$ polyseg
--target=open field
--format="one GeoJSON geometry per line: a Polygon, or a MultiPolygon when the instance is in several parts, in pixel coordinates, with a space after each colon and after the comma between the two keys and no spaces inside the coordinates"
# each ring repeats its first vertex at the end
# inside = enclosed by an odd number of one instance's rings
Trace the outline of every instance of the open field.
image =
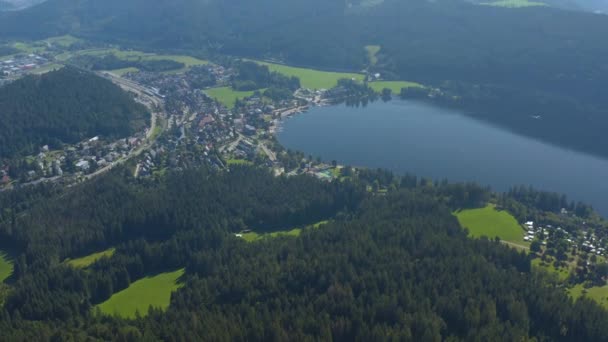
{"type": "Polygon", "coordinates": [[[572,298],[576,299],[584,295],[586,297],[594,300],[603,306],[608,308],[608,285],[600,287],[593,287],[586,289],[584,288],[583,284],[578,284],[567,291],[572,298]],[[582,293],[586,291],[585,295],[582,293]]]}
{"type": "Polygon", "coordinates": [[[490,204],[483,208],[477,209],[468,209],[455,212],[455,214],[462,227],[468,228],[470,236],[477,237],[486,236],[493,239],[498,236],[501,240],[525,246],[530,244],[524,241],[524,231],[517,221],[512,215],[505,211],[499,211],[495,209],[495,206],[490,204]]]}
{"type": "Polygon", "coordinates": [[[117,315],[124,318],[135,318],[137,311],[143,316],[146,315],[150,306],[157,308],[166,309],[170,303],[171,293],[183,286],[177,282],[184,273],[184,268],[173,272],[162,273],[154,276],[144,278],[133,283],[126,289],[115,294],[108,300],[96,306],[104,313],[110,315],[117,315]]]}
{"type": "MultiPolygon", "coordinates": [[[[220,87],[216,88],[210,88],[203,91],[210,97],[215,99],[229,108],[233,108],[236,100],[241,99],[252,96],[255,91],[236,91],[229,87],[220,87]]],[[[261,94],[266,89],[259,89],[261,94]]]]}
{"type": "Polygon", "coordinates": [[[37,41],[31,42],[17,42],[12,45],[15,49],[19,50],[23,53],[40,53],[45,51],[53,45],[59,46],[63,48],[67,48],[81,40],[70,35],[66,35],[62,36],[48,38],[44,40],[37,41]]]}
{"type": "Polygon", "coordinates": [[[527,7],[548,6],[545,3],[526,0],[499,0],[501,1],[488,2],[480,3],[483,5],[499,7],[512,8],[523,8],[527,7]]]}
{"type": "Polygon", "coordinates": [[[270,70],[283,74],[290,77],[293,76],[300,78],[301,87],[313,89],[329,89],[337,85],[338,80],[345,78],[363,81],[365,77],[363,74],[355,73],[350,73],[330,72],[304,68],[295,67],[279,64],[270,63],[258,61],[253,61],[257,63],[268,66],[270,70]]]}
{"type": "Polygon", "coordinates": [[[73,267],[78,268],[85,268],[89,266],[97,261],[103,257],[111,257],[115,252],[115,248],[111,248],[104,251],[91,254],[80,258],[72,259],[65,260],[64,262],[73,267]]]}
{"type": "Polygon", "coordinates": [[[559,278],[557,279],[563,282],[567,280],[570,274],[569,270],[565,268],[557,268],[551,263],[543,263],[540,258],[534,258],[531,262],[533,269],[539,269],[554,274],[559,278]]]}
{"type": "Polygon", "coordinates": [[[294,228],[294,229],[283,231],[278,231],[270,233],[264,233],[260,234],[255,232],[251,232],[243,234],[242,239],[248,242],[254,242],[262,239],[269,238],[274,238],[284,236],[291,236],[296,237],[300,235],[302,230],[299,228],[294,228]]]}
{"type": "Polygon", "coordinates": [[[103,56],[112,54],[121,59],[130,61],[145,60],[143,61],[164,60],[171,60],[177,62],[182,63],[187,67],[202,65],[206,65],[210,62],[189,56],[181,55],[169,55],[150,53],[132,50],[122,50],[115,48],[101,48],[99,49],[89,49],[70,53],[70,52],[59,55],[55,58],[59,60],[66,60],[73,56],[83,55],[96,56],[103,56]]]}
{"type": "MultiPolygon", "coordinates": [[[[265,238],[273,238],[287,236],[297,237],[301,234],[302,230],[301,228],[294,228],[290,230],[277,231],[270,233],[257,233],[253,231],[248,233],[242,234],[242,239],[248,242],[253,242],[258,241],[265,238]]],[[[307,228],[311,227],[317,229],[326,224],[330,222],[329,220],[324,220],[311,225],[307,226],[307,228]]]]}
{"type": "Polygon", "coordinates": [[[381,47],[377,45],[367,45],[369,46],[365,46],[365,48],[367,52],[369,61],[372,66],[376,65],[378,60],[376,54],[380,51],[381,47]]]}
{"type": "Polygon", "coordinates": [[[5,281],[6,279],[10,277],[13,272],[14,266],[12,261],[8,255],[4,252],[0,251],[0,283],[5,281]]]}
{"type": "Polygon", "coordinates": [[[368,84],[373,90],[377,92],[381,92],[385,88],[390,89],[394,95],[400,94],[402,88],[424,88],[424,86],[418,83],[405,81],[376,81],[368,83],[368,84]]]}

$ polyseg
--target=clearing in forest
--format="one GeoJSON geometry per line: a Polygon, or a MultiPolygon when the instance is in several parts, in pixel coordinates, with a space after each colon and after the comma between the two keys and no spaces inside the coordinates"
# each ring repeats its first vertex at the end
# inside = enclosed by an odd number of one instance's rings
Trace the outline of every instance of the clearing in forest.
{"type": "Polygon", "coordinates": [[[485,236],[492,239],[498,237],[502,240],[527,247],[530,244],[524,240],[524,232],[523,227],[519,225],[515,217],[506,211],[498,211],[494,205],[490,204],[483,208],[461,210],[454,213],[463,228],[468,228],[470,236],[475,237],[485,236]]]}
{"type": "Polygon", "coordinates": [[[280,73],[286,76],[290,77],[294,76],[299,78],[302,87],[312,89],[329,89],[335,87],[340,79],[354,79],[362,82],[365,78],[364,74],[354,73],[330,72],[306,68],[294,67],[281,64],[267,63],[269,62],[253,61],[259,64],[268,66],[269,70],[280,73]]]}
{"type": "Polygon", "coordinates": [[[14,268],[14,266],[12,261],[8,254],[2,251],[0,251],[0,283],[3,282],[12,275],[14,268]]]}
{"type": "MultiPolygon", "coordinates": [[[[299,236],[302,232],[302,228],[293,228],[289,230],[276,231],[269,233],[258,233],[254,231],[246,232],[248,233],[242,233],[240,237],[244,240],[248,242],[253,242],[268,238],[284,237],[288,236],[295,237],[299,236]]],[[[329,220],[324,220],[308,226],[307,227],[311,227],[317,229],[324,225],[329,223],[329,220]]]]}
{"type": "Polygon", "coordinates": [[[109,248],[109,249],[99,252],[88,255],[80,258],[72,259],[68,259],[64,261],[64,262],[73,267],[78,268],[85,268],[91,265],[100,259],[104,257],[112,257],[115,252],[115,248],[109,248]]]}
{"type": "Polygon", "coordinates": [[[179,278],[184,274],[185,269],[180,269],[173,272],[161,273],[154,276],[144,278],[134,282],[126,289],[116,293],[106,301],[96,306],[103,313],[109,315],[116,315],[125,318],[135,318],[137,312],[144,317],[148,312],[149,307],[164,309],[168,307],[170,303],[171,293],[184,286],[178,282],[179,278]]]}
{"type": "Polygon", "coordinates": [[[578,284],[568,290],[569,295],[573,298],[576,299],[582,296],[584,296],[597,302],[606,308],[608,308],[608,285],[602,286],[596,286],[588,288],[585,288],[583,284],[578,284]]]}

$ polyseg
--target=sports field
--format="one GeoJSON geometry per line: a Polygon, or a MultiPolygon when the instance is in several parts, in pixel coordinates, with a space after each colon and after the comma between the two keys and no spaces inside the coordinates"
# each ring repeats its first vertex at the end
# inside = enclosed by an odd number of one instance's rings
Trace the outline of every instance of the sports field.
{"type": "Polygon", "coordinates": [[[162,309],[166,309],[170,303],[171,293],[179,289],[183,285],[177,282],[184,273],[184,269],[180,269],[173,272],[162,273],[154,276],[144,278],[133,283],[126,289],[115,294],[108,300],[96,306],[104,313],[110,315],[117,315],[124,318],[135,318],[138,311],[142,317],[146,315],[150,306],[162,309]]]}
{"type": "Polygon", "coordinates": [[[502,240],[516,244],[526,246],[530,244],[523,240],[524,236],[524,231],[515,218],[511,214],[506,211],[500,211],[496,210],[495,206],[490,204],[483,208],[462,210],[455,212],[457,218],[463,228],[468,228],[470,237],[478,237],[485,236],[489,238],[493,238],[498,237],[502,240]]]}

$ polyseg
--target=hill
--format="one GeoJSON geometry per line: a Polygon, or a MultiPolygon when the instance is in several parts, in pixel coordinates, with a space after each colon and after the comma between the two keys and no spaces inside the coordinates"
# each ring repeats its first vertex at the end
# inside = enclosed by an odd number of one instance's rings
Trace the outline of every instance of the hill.
{"type": "Polygon", "coordinates": [[[251,167],[234,167],[230,173],[201,169],[172,173],[153,181],[131,180],[120,170],[55,194],[36,194],[49,187],[28,189],[23,202],[9,201],[13,193],[0,193],[0,231],[4,241],[18,247],[15,258],[14,283],[0,315],[0,328],[6,340],[84,340],[163,339],[169,336],[176,340],[385,340],[390,337],[406,340],[473,340],[510,341],[516,340],[597,341],[608,339],[608,312],[584,297],[573,304],[561,286],[531,272],[530,258],[491,239],[469,239],[452,214],[453,207],[476,203],[485,196],[475,185],[453,186],[439,183],[431,187],[412,178],[395,179],[394,189],[379,197],[367,191],[368,181],[384,174],[371,172],[343,182],[326,183],[307,176],[275,177],[269,172],[251,167]],[[246,227],[266,227],[270,231],[283,227],[304,226],[331,218],[321,229],[302,229],[299,234],[287,234],[250,243],[233,235],[246,227]],[[72,267],[59,261],[67,256],[80,255],[111,245],[117,246],[113,256],[100,259],[85,269],[72,267]],[[115,312],[135,318],[139,309],[141,318],[130,320],[104,316],[115,312]],[[144,292],[145,298],[132,300],[144,292]],[[146,312],[148,304],[157,307],[146,312]]]}
{"type": "Polygon", "coordinates": [[[112,137],[125,137],[144,128],[149,116],[145,107],[135,102],[131,96],[109,81],[90,73],[71,68],[63,69],[38,76],[28,76],[0,88],[0,157],[7,158],[22,155],[37,153],[42,145],[59,146],[63,143],[75,143],[97,135],[112,137]]]}

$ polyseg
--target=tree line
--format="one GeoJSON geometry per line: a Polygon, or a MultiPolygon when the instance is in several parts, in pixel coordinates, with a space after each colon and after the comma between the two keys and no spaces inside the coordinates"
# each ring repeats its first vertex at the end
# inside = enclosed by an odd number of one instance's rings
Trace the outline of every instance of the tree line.
{"type": "Polygon", "coordinates": [[[125,137],[143,129],[149,119],[149,113],[145,107],[135,102],[131,96],[109,81],[90,73],[68,67],[39,76],[27,76],[0,88],[0,159],[38,153],[43,145],[48,145],[52,148],[58,148],[65,144],[75,143],[97,135],[113,138],[125,137]]]}

